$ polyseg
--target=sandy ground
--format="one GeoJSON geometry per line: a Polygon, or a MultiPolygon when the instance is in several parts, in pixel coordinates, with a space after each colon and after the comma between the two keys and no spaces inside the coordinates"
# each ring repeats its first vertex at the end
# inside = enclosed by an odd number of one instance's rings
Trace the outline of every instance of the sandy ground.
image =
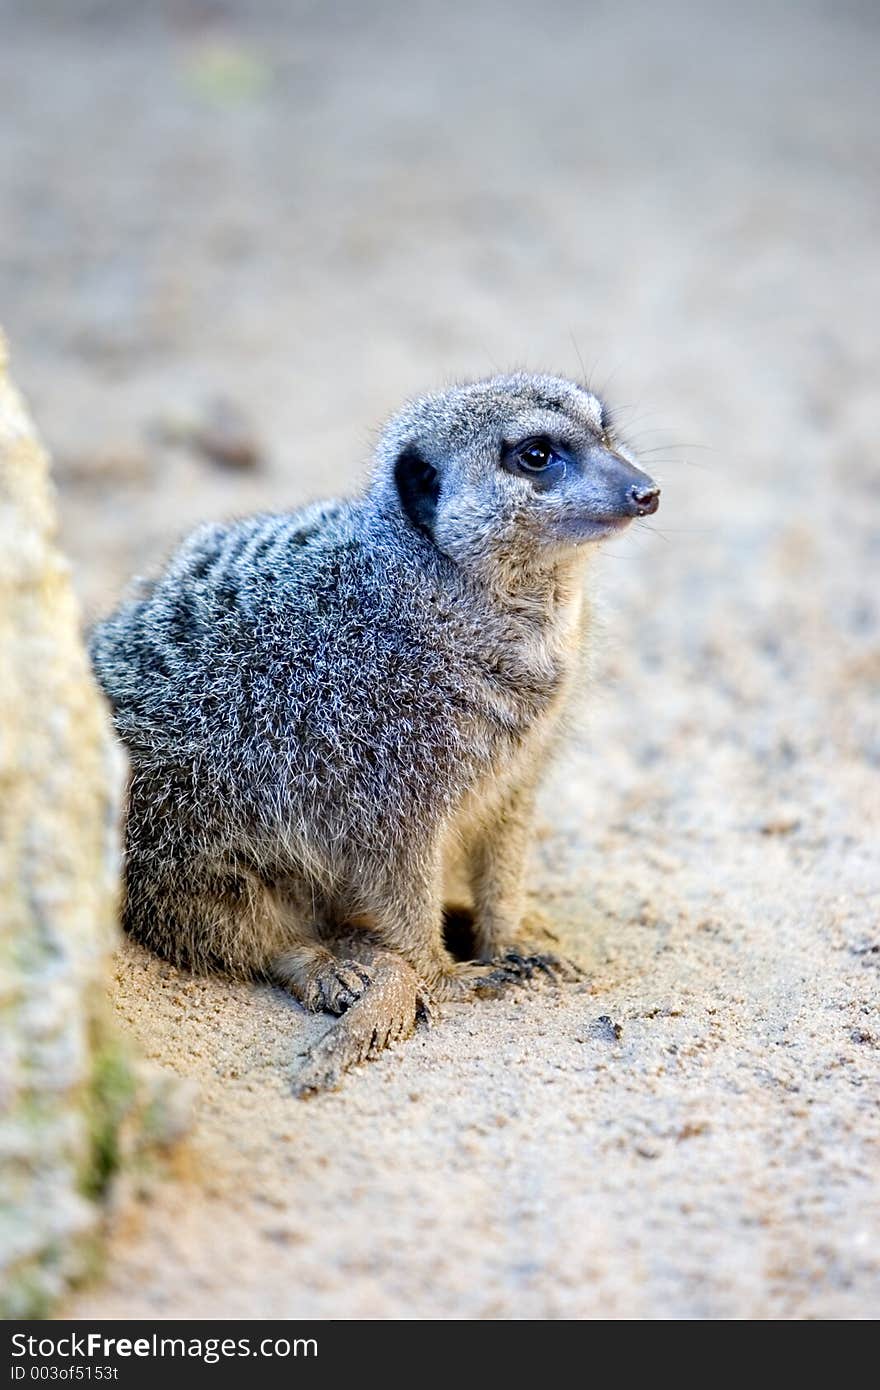
{"type": "Polygon", "coordinates": [[[880,186],[876,121],[877,8],[860,3],[673,7],[593,4],[65,5],[0,2],[0,302],[19,380],[55,453],[66,543],[87,614],[103,612],[131,572],[153,561],[189,523],[353,486],[377,422],[408,392],[515,363],[590,374],[626,416],[665,492],[656,524],[612,544],[598,563],[605,631],[580,730],[547,785],[531,874],[534,903],[589,972],[587,986],[447,1009],[442,1024],[351,1077],[341,1093],[300,1104],[288,1092],[293,1057],[325,1025],[273,990],[189,979],[129,948],[119,952],[113,993],[120,1018],[148,1055],[200,1087],[188,1175],[124,1210],[103,1282],[69,1302],[69,1316],[845,1318],[876,1316],[880,1294],[880,866],[880,492],[877,473],[880,186]],[[188,428],[219,395],[245,410],[264,461],[252,470],[222,469],[185,445],[188,428]]]}

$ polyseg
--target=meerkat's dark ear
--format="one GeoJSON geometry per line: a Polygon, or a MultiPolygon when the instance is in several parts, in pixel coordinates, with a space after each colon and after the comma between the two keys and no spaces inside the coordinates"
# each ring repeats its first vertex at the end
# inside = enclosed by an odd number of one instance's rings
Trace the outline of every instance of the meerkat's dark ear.
{"type": "Polygon", "coordinates": [[[440,493],[439,477],[436,469],[422,456],[414,445],[409,445],[398,455],[394,468],[394,479],[403,510],[413,525],[429,536],[433,536],[433,524],[440,493]]]}

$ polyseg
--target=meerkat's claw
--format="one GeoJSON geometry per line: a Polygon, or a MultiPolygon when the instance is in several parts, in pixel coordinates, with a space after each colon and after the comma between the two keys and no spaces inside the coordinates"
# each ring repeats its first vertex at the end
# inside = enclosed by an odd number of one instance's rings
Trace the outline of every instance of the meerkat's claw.
{"type": "Polygon", "coordinates": [[[421,988],[416,996],[416,1022],[428,1028],[432,1028],[436,1020],[436,1007],[430,992],[425,988],[421,988]]]}
{"type": "Polygon", "coordinates": [[[372,974],[366,967],[353,960],[334,961],[321,968],[315,982],[321,996],[321,1003],[324,1010],[337,1014],[342,1014],[361,998],[372,981],[372,974]]]}
{"type": "Polygon", "coordinates": [[[555,985],[575,982],[584,978],[584,972],[572,961],[552,953],[529,950],[522,947],[508,949],[500,959],[500,963],[512,971],[521,979],[530,981],[539,976],[543,976],[555,985]]]}
{"type": "Polygon", "coordinates": [[[541,972],[556,984],[557,980],[557,972],[550,962],[538,955],[526,955],[516,951],[509,951],[503,958],[504,963],[512,968],[514,972],[527,980],[531,980],[537,972],[541,972]]]}

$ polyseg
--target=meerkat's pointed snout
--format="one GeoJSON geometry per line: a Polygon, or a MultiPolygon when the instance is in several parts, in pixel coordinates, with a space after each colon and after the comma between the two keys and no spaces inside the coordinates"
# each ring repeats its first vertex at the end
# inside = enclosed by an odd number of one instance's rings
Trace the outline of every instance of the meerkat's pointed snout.
{"type": "Polygon", "coordinates": [[[585,514],[596,521],[624,525],[635,519],[650,515],[657,511],[659,505],[660,487],[649,475],[636,466],[634,462],[617,450],[595,446],[588,454],[581,487],[579,491],[585,502],[585,514]]]}

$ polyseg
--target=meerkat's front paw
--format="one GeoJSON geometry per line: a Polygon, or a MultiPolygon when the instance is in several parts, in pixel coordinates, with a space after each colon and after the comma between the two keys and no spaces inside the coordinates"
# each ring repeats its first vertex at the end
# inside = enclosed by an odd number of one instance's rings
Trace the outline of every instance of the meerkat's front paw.
{"type": "Polygon", "coordinates": [[[303,1000],[306,1007],[315,1012],[326,1011],[336,1014],[342,1014],[361,998],[372,981],[372,972],[365,966],[353,960],[337,960],[333,959],[322,963],[314,969],[308,982],[303,1000]]]}
{"type": "Polygon", "coordinates": [[[350,1067],[376,1058],[390,1045],[408,1038],[420,1024],[431,1026],[430,1001],[420,981],[405,960],[391,953],[383,952],[376,955],[371,984],[337,1022],[333,1023],[315,1044],[299,1058],[292,1078],[295,1093],[303,1097],[336,1088],[350,1067]]]}

